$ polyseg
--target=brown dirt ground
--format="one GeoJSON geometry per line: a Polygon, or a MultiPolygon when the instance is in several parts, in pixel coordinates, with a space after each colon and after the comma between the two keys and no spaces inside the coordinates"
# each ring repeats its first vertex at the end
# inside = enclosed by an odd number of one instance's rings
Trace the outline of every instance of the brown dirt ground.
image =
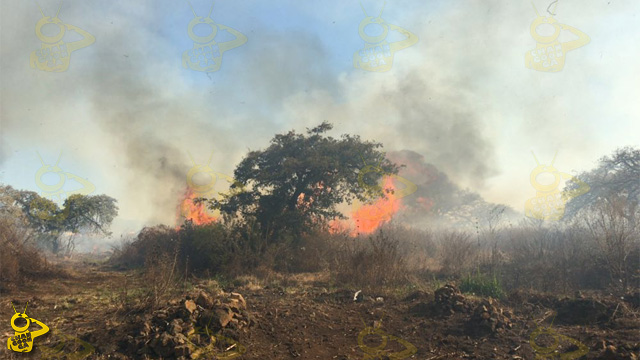
{"type": "MultiPolygon", "coordinates": [[[[367,355],[362,349],[381,346],[382,334],[387,334],[386,355],[376,359],[535,359],[536,355],[530,344],[530,336],[542,319],[548,316],[547,326],[551,320],[553,311],[558,314],[552,328],[556,333],[579,341],[590,349],[582,359],[640,359],[640,311],[619,299],[589,296],[581,300],[548,295],[519,292],[500,302],[493,303],[499,308],[510,312],[512,328],[499,332],[476,334],[471,310],[446,315],[432,312],[434,296],[432,292],[415,293],[408,297],[384,296],[383,302],[371,300],[380,294],[367,294],[362,302],[353,302],[354,289],[332,289],[317,275],[292,277],[286,287],[266,287],[246,286],[229,289],[242,294],[247,301],[248,311],[256,324],[239,332],[239,343],[245,346],[247,352],[235,359],[375,359],[374,355],[367,355]],[[358,335],[365,330],[365,324],[370,327],[375,326],[378,335],[363,335],[362,347],[358,343],[358,335]],[[418,352],[408,357],[399,354],[404,350],[403,341],[414,345],[418,352]]],[[[0,293],[0,332],[3,342],[0,359],[45,358],[47,351],[68,359],[134,359],[140,356],[126,353],[123,343],[129,332],[132,315],[125,319],[115,304],[126,283],[129,291],[133,291],[140,280],[136,273],[109,270],[90,259],[82,258],[61,264],[67,268],[65,275],[29,281],[16,288],[0,293]],[[20,354],[9,351],[4,343],[13,333],[9,323],[13,310],[11,302],[21,309],[28,300],[27,314],[47,324],[52,331],[35,340],[35,348],[30,354],[20,354]]],[[[562,339],[559,351],[567,353],[578,349],[562,339]]],[[[470,310],[483,299],[465,295],[470,310]]],[[[541,336],[537,345],[544,346],[552,338],[541,336]]]]}

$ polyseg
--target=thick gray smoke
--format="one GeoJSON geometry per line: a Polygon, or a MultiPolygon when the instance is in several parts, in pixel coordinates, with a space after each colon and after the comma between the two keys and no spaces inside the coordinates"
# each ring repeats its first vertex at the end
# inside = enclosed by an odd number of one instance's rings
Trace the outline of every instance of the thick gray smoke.
{"type": "MultiPolygon", "coordinates": [[[[245,33],[249,42],[224,54],[221,70],[208,75],[182,68],[182,53],[194,45],[187,35],[187,24],[194,16],[185,2],[129,1],[90,2],[65,0],[60,13],[61,20],[90,32],[97,42],[72,54],[70,69],[62,73],[46,73],[29,67],[29,54],[41,46],[33,27],[42,15],[33,2],[2,2],[1,93],[2,142],[0,163],[10,185],[35,190],[33,174],[40,164],[34,154],[37,149],[52,159],[63,149],[63,164],[70,165],[96,185],[96,191],[118,198],[122,223],[139,225],[174,222],[176,205],[186,185],[186,172],[194,165],[187,154],[192,153],[196,164],[205,164],[212,152],[211,169],[229,175],[248,149],[265,148],[273,135],[295,129],[300,131],[326,120],[335,124],[333,135],[347,133],[382,142],[387,151],[411,149],[463,186],[521,200],[528,177],[531,147],[542,149],[541,158],[553,153],[561,143],[567,150],[559,156],[567,162],[583,158],[592,159],[609,152],[610,143],[584,149],[583,140],[592,138],[595,132],[576,125],[594,116],[599,118],[607,110],[588,111],[582,106],[590,91],[582,76],[585,66],[595,66],[589,44],[555,79],[523,68],[523,53],[533,46],[527,30],[533,14],[528,4],[507,6],[501,1],[451,3],[400,2],[385,6],[384,19],[414,32],[421,40],[415,45],[396,53],[392,70],[386,73],[371,73],[353,68],[353,53],[364,46],[356,31],[363,14],[358,4],[330,3],[301,5],[298,1],[283,1],[273,5],[258,1],[216,3],[212,18],[217,22],[245,33]],[[503,175],[498,184],[514,184],[513,177],[523,181],[511,188],[486,185],[495,174],[503,175]],[[558,116],[569,119],[560,126],[558,116]],[[557,132],[542,130],[555,125],[557,132]]],[[[585,26],[595,42],[605,29],[588,19],[594,10],[566,4],[563,15],[577,27],[585,26]]],[[[40,1],[44,14],[55,14],[59,2],[40,1]]],[[[610,79],[630,79],[636,68],[625,75],[590,73],[610,79]]],[[[195,12],[207,14],[209,2],[193,1],[195,12]]],[[[371,13],[382,4],[364,1],[371,13]]],[[[607,8],[603,16],[625,13],[607,8]]],[[[618,111],[638,114],[637,108],[618,111]]],[[[607,42],[600,41],[598,46],[606,51],[607,42]]],[[[221,40],[230,35],[220,31],[221,40]]]]}

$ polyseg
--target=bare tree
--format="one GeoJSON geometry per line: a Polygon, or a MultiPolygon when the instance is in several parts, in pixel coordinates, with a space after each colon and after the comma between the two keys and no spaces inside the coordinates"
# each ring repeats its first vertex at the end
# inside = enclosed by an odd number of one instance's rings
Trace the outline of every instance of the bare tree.
{"type": "MultiPolygon", "coordinates": [[[[606,156],[600,159],[600,163],[598,167],[590,171],[579,174],[578,178],[590,185],[590,191],[580,196],[572,198],[567,204],[564,219],[569,220],[574,217],[582,210],[587,209],[591,206],[602,201],[617,201],[616,205],[611,207],[612,210],[618,211],[620,216],[635,225],[638,221],[638,208],[640,201],[640,149],[634,149],[630,147],[626,147],[617,150],[610,158],[606,156]],[[625,198],[623,204],[619,203],[619,198],[625,198]]],[[[565,189],[565,194],[569,194],[577,189],[578,184],[571,182],[565,189]]]]}
{"type": "Polygon", "coordinates": [[[629,207],[627,198],[623,196],[610,196],[605,200],[592,207],[592,210],[585,219],[586,225],[598,246],[602,256],[606,263],[613,283],[619,283],[625,293],[630,282],[634,266],[632,264],[633,254],[638,255],[640,239],[638,224],[635,220],[640,215],[636,207],[636,214],[626,214],[629,207]]]}

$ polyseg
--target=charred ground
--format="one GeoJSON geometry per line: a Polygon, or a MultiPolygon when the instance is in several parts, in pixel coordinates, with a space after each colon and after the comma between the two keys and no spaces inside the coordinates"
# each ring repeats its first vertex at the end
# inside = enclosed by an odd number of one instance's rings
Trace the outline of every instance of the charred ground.
{"type": "MultiPolygon", "coordinates": [[[[532,359],[536,356],[530,343],[531,335],[537,328],[547,326],[555,315],[552,330],[557,334],[577,340],[589,348],[585,359],[636,359],[640,350],[639,336],[638,294],[623,299],[595,294],[580,293],[572,297],[517,291],[500,300],[460,293],[456,286],[446,285],[432,291],[406,290],[393,293],[363,291],[358,301],[354,301],[355,288],[334,288],[321,272],[286,276],[276,274],[268,282],[249,277],[241,277],[229,283],[197,279],[186,288],[172,292],[165,301],[145,310],[137,304],[126,305],[144,288],[144,274],[136,271],[118,271],[94,261],[78,259],[55,265],[66,269],[57,278],[27,281],[2,296],[0,313],[3,319],[9,319],[12,313],[10,302],[21,305],[29,301],[29,314],[56,330],[35,341],[37,345],[30,358],[43,358],[43,348],[55,349],[73,359],[140,358],[186,358],[210,344],[206,337],[193,332],[209,324],[210,331],[226,337],[227,345],[209,348],[222,359],[228,344],[246,350],[237,359],[354,359],[371,358],[375,348],[386,349],[388,359],[400,359],[399,355],[405,348],[398,338],[415,346],[417,352],[406,358],[425,359],[532,359]],[[381,347],[382,337],[385,333],[389,339],[386,347],[381,347]],[[185,339],[195,345],[193,352],[185,343],[185,339]],[[233,300],[239,293],[242,303],[233,300]],[[365,334],[368,327],[373,334],[365,334]]],[[[556,355],[578,350],[577,346],[561,339],[556,355]]],[[[552,336],[536,338],[539,347],[551,347],[552,336]]],[[[18,358],[23,354],[14,354],[3,349],[3,358],[18,358]]]]}

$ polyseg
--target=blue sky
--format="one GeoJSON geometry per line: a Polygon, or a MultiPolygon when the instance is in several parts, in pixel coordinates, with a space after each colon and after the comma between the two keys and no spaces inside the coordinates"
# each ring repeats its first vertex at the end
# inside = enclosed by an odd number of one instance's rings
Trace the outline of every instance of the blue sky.
{"type": "MultiPolygon", "coordinates": [[[[92,181],[98,192],[118,198],[121,211],[115,230],[132,230],[141,225],[173,221],[175,205],[191,163],[186,151],[192,152],[197,162],[205,162],[213,150],[212,169],[229,175],[248,149],[263,149],[275,133],[305,129],[326,120],[334,123],[333,135],[348,133],[383,142],[387,151],[409,149],[417,152],[450,175],[458,183],[482,194],[487,200],[505,203],[521,211],[525,200],[534,194],[528,175],[535,166],[531,151],[543,162],[557,152],[556,168],[567,173],[590,169],[600,157],[623,145],[640,146],[639,68],[640,56],[639,1],[595,1],[559,0],[555,20],[586,32],[591,43],[567,53],[565,66],[559,73],[547,73],[525,68],[525,53],[536,47],[528,28],[536,16],[530,1],[387,1],[381,18],[416,34],[418,43],[395,54],[392,70],[378,74],[353,67],[353,54],[365,46],[356,29],[364,16],[358,1],[216,1],[211,19],[245,34],[248,43],[224,53],[220,70],[209,74],[182,68],[181,54],[194,46],[186,31],[193,15],[186,1],[64,0],[59,18],[94,35],[94,44],[72,53],[68,71],[56,73],[30,68],[29,55],[41,47],[33,29],[41,16],[35,1],[2,1],[0,111],[0,181],[22,189],[40,191],[35,182],[39,152],[47,163],[54,163],[62,150],[61,169],[92,181]]],[[[60,1],[39,0],[45,15],[56,14],[60,1]]],[[[368,14],[378,14],[384,1],[362,1],[368,14]]],[[[212,2],[193,0],[197,15],[206,15],[212,2]]],[[[79,37],[68,30],[63,40],[71,42],[79,37]]],[[[542,14],[549,2],[533,1],[542,14]]],[[[388,41],[403,38],[392,31],[388,41]]],[[[572,40],[568,32],[563,32],[561,41],[572,40]]]]}

